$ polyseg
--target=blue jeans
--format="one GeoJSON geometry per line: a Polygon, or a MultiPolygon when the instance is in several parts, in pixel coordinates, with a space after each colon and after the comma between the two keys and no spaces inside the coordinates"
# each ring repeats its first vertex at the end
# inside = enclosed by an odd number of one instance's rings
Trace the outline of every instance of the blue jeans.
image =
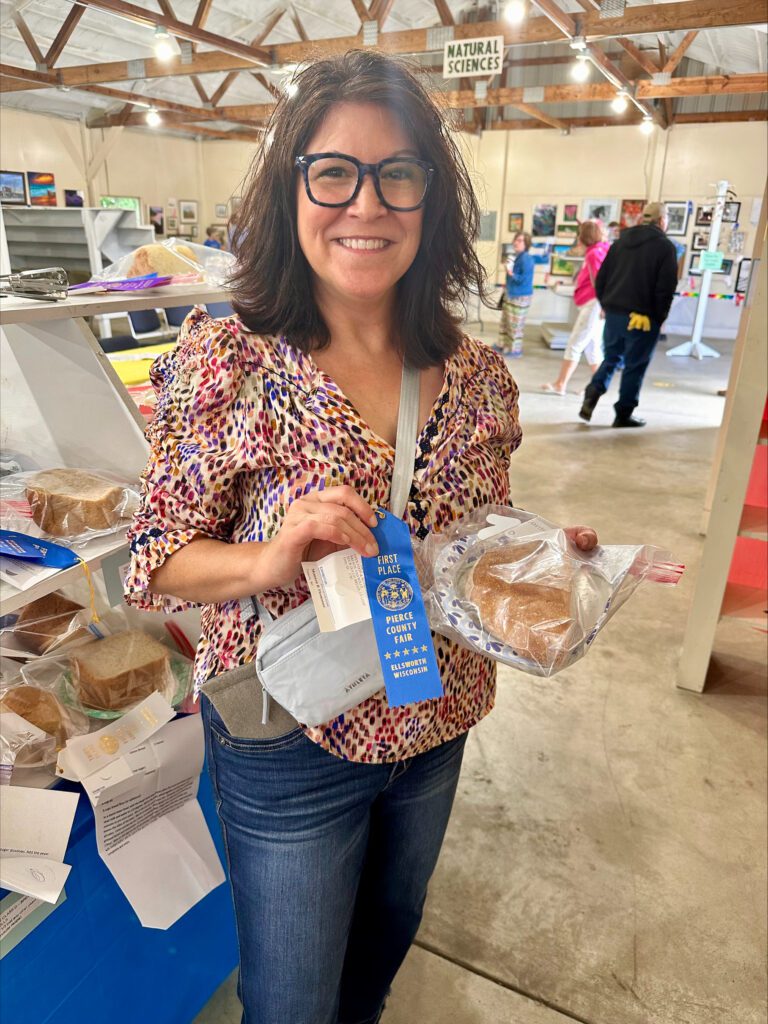
{"type": "Polygon", "coordinates": [[[661,324],[651,320],[651,331],[628,330],[629,314],[606,312],[603,340],[604,355],[603,361],[589,383],[602,395],[607,391],[615,372],[623,366],[618,401],[613,406],[618,416],[629,416],[638,404],[639,396],[645,373],[650,362],[660,333],[661,324]]]}
{"type": "Polygon", "coordinates": [[[392,981],[419,927],[428,884],[438,857],[455,794],[466,736],[461,736],[426,753],[395,764],[361,764],[340,760],[309,740],[300,729],[270,740],[232,738],[208,699],[201,698],[209,769],[225,840],[240,948],[239,994],[244,1007],[242,1024],[376,1024],[392,981]]]}

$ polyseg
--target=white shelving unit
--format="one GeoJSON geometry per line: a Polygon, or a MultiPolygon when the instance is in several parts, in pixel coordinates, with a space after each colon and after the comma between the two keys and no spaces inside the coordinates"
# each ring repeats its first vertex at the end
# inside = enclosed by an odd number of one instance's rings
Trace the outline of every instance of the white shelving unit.
{"type": "Polygon", "coordinates": [[[762,424],[768,377],[768,263],[766,256],[766,204],[764,200],[753,253],[752,276],[743,311],[727,391],[727,400],[705,506],[705,521],[702,529],[706,537],[689,614],[678,670],[677,686],[701,693],[704,689],[717,627],[722,616],[731,614],[737,604],[741,618],[763,615],[767,597],[764,587],[728,583],[734,555],[740,538],[755,548],[755,564],[767,564],[768,522],[764,493],[761,506],[750,504],[747,499],[754,473],[764,466],[765,431],[762,424]]]}
{"type": "MultiPolygon", "coordinates": [[[[84,318],[112,312],[228,301],[227,290],[194,284],[180,287],[151,289],[132,294],[90,295],[54,303],[11,297],[0,300],[0,377],[3,385],[0,406],[0,446],[6,457],[16,459],[24,470],[60,466],[100,468],[137,481],[145,465],[148,451],[144,435],[145,422],[84,318]]],[[[13,612],[23,605],[82,576],[83,568],[75,565],[22,592],[7,586],[0,589],[0,616],[13,612]]],[[[92,571],[99,569],[107,558],[126,550],[124,533],[94,540],[80,551],[92,571]]]]}

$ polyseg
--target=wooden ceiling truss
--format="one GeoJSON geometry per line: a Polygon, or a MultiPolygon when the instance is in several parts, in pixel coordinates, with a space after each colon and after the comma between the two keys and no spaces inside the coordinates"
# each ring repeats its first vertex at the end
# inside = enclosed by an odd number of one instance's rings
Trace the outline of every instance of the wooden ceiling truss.
{"type": "MultiPolygon", "coordinates": [[[[45,53],[19,10],[11,16],[35,66],[35,70],[0,64],[0,83],[4,92],[49,88],[79,89],[111,98],[123,104],[118,111],[99,113],[88,121],[90,128],[144,124],[143,108],[154,105],[172,130],[214,138],[259,138],[259,126],[268,121],[274,102],[223,106],[221,101],[240,72],[250,73],[274,100],[281,91],[263,72],[297,64],[319,53],[332,54],[363,46],[363,26],[371,22],[377,23],[377,48],[389,53],[417,54],[435,51],[427,29],[382,32],[395,0],[349,0],[361,23],[357,36],[311,40],[293,2],[280,3],[266,16],[260,32],[248,44],[207,31],[205,26],[214,0],[199,0],[191,24],[178,20],[170,0],[157,0],[158,14],[123,0],[76,0],[45,53]],[[171,36],[189,43],[184,59],[107,62],[59,68],[54,67],[87,8],[150,27],[163,26],[171,36]],[[137,80],[137,65],[146,79],[188,76],[203,106],[199,107],[161,100],[144,93],[119,90],[106,83],[137,80]],[[299,40],[269,46],[265,40],[286,15],[299,40]],[[224,72],[224,77],[212,92],[200,76],[224,72]],[[206,121],[228,122],[239,127],[230,132],[205,126],[206,121]],[[214,48],[198,51],[198,43],[214,48]]],[[[584,46],[606,82],[541,86],[534,104],[525,88],[488,88],[485,97],[478,98],[473,82],[462,78],[459,89],[434,94],[445,107],[470,112],[473,121],[464,128],[476,131],[483,127],[486,107],[499,109],[493,129],[547,128],[565,131],[580,127],[634,123],[643,115],[652,117],[666,128],[673,124],[767,119],[762,109],[684,115],[674,109],[675,98],[689,96],[768,93],[768,74],[672,78],[700,29],[761,24],[765,21],[764,0],[690,0],[627,7],[619,18],[601,19],[599,0],[577,0],[581,11],[571,15],[555,0],[531,0],[531,7],[541,13],[514,27],[502,22],[456,23],[446,0],[433,0],[438,20],[457,40],[503,34],[506,46],[574,41],[584,46]],[[625,89],[635,107],[621,116],[558,117],[540,108],[543,103],[611,102],[618,88],[625,89]],[[683,30],[687,33],[671,54],[659,38],[658,52],[640,48],[631,36],[683,30]],[[515,107],[528,117],[512,121],[503,117],[503,107],[515,107]],[[609,55],[600,45],[601,40],[613,42],[622,49],[609,55]]],[[[505,67],[570,62],[571,57],[510,60],[505,67]]]]}

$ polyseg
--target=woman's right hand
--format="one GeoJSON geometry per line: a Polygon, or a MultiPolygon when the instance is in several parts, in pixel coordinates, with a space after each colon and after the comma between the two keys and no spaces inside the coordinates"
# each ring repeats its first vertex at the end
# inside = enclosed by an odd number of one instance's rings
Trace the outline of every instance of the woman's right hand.
{"type": "Polygon", "coordinates": [[[378,554],[378,546],[371,528],[378,523],[375,511],[351,486],[343,485],[312,492],[292,502],[276,536],[260,549],[257,570],[259,581],[258,592],[291,585],[301,573],[301,562],[317,560],[334,551],[351,548],[365,558],[378,554]]]}

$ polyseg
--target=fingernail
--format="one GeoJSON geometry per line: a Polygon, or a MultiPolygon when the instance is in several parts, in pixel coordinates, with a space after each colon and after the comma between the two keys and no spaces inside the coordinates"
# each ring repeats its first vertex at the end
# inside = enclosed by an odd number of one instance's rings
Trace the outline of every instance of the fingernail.
{"type": "Polygon", "coordinates": [[[372,514],[369,519],[368,522],[369,526],[374,527],[378,524],[378,520],[375,514],[372,514]]]}
{"type": "Polygon", "coordinates": [[[368,544],[365,549],[367,556],[373,556],[378,553],[378,549],[377,545],[373,544],[368,544]]]}

